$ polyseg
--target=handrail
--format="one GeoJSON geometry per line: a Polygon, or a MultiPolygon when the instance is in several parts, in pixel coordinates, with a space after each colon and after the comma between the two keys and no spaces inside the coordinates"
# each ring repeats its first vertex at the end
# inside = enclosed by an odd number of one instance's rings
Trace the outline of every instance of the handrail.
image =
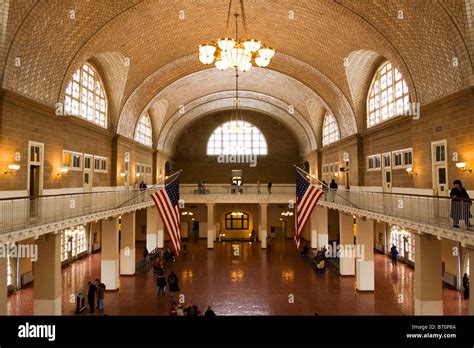
{"type": "Polygon", "coordinates": [[[42,198],[46,198],[59,197],[75,195],[89,195],[93,194],[110,193],[128,192],[133,191],[137,191],[140,189],[134,188],[128,188],[130,189],[118,190],[101,191],[87,192],[75,192],[59,194],[48,195],[28,196],[12,197],[0,198],[0,201],[7,200],[33,199],[42,198]]]}

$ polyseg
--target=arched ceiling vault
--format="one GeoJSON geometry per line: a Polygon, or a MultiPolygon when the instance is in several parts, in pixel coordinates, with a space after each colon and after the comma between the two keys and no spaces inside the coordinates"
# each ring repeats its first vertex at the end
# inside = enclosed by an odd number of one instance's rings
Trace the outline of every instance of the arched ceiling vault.
{"type": "MultiPolygon", "coordinates": [[[[71,76],[80,65],[89,60],[95,63],[104,76],[112,105],[109,109],[110,129],[121,134],[129,134],[134,120],[149,107],[162,117],[170,117],[177,95],[165,100],[171,105],[164,116],[151,107],[167,86],[181,79],[207,69],[199,63],[195,53],[198,45],[226,35],[227,0],[158,0],[44,1],[27,0],[10,4],[2,45],[7,48],[5,55],[0,56],[2,87],[51,106],[64,99],[64,91],[71,76]],[[123,57],[124,68],[119,67],[123,57]],[[185,14],[180,20],[179,11],[185,14]]],[[[472,9],[468,0],[452,2],[440,1],[416,1],[406,2],[378,0],[369,2],[350,0],[289,0],[276,2],[271,0],[245,0],[248,35],[260,39],[274,47],[278,52],[269,69],[262,70],[275,77],[279,73],[301,82],[299,94],[280,99],[286,102],[301,101],[307,88],[313,92],[313,99],[330,108],[338,121],[343,137],[363,129],[365,94],[353,87],[366,85],[369,76],[354,77],[349,81],[344,61],[354,52],[362,51],[373,52],[397,65],[407,81],[414,101],[426,103],[469,86],[473,80],[473,48],[472,9]],[[294,15],[294,19],[288,16],[290,10],[294,15]],[[403,19],[397,16],[403,10],[403,19]],[[454,57],[459,62],[453,65],[454,57]]],[[[198,90],[208,84],[217,85],[219,81],[199,80],[194,98],[201,96],[198,90]]],[[[298,108],[302,115],[308,118],[304,108],[298,108]]],[[[371,71],[367,68],[358,72],[365,75],[371,71]]],[[[249,84],[249,90],[263,93],[249,84]]],[[[277,88],[274,92],[277,99],[280,92],[277,88]]],[[[295,91],[285,90],[289,95],[295,91]]]]}

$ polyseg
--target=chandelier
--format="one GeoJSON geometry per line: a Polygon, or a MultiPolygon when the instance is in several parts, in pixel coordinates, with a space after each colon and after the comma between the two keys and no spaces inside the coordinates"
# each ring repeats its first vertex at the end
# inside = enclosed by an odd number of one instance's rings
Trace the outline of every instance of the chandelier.
{"type": "Polygon", "coordinates": [[[261,67],[265,67],[269,65],[271,60],[275,54],[275,50],[267,46],[260,41],[255,39],[240,40],[238,34],[238,20],[239,14],[235,13],[235,22],[236,34],[235,38],[223,38],[211,43],[205,44],[199,46],[199,58],[200,62],[206,65],[214,64],[218,70],[224,71],[229,68],[235,68],[245,72],[249,70],[254,65],[261,67]]]}

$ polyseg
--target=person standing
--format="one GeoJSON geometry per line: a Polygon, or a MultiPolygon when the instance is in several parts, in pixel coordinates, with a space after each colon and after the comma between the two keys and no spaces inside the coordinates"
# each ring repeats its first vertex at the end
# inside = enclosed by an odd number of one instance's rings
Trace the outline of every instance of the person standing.
{"type": "Polygon", "coordinates": [[[266,241],[267,243],[267,252],[271,252],[272,248],[272,239],[270,235],[270,233],[267,237],[266,241]]]}
{"type": "Polygon", "coordinates": [[[98,287],[98,293],[99,311],[104,311],[105,305],[104,307],[105,291],[106,288],[104,283],[100,283],[98,287]]]}
{"type": "Polygon", "coordinates": [[[396,246],[394,245],[392,245],[391,250],[391,256],[392,264],[393,266],[397,266],[398,255],[399,253],[396,246]]]}
{"type": "Polygon", "coordinates": [[[157,284],[158,290],[157,294],[159,298],[160,294],[163,296],[165,296],[166,284],[165,272],[161,269],[159,274],[157,278],[157,284]]]}
{"type": "Polygon", "coordinates": [[[268,194],[271,195],[272,189],[272,183],[270,180],[267,185],[268,194]]]}
{"type": "Polygon", "coordinates": [[[90,313],[94,313],[95,301],[95,296],[98,290],[95,284],[89,281],[88,284],[88,303],[90,307],[90,313]]]}
{"type": "Polygon", "coordinates": [[[335,180],[336,179],[332,179],[330,184],[329,186],[331,193],[331,201],[334,202],[336,193],[338,189],[338,185],[335,180]]]}
{"type": "Polygon", "coordinates": [[[170,294],[171,298],[173,299],[175,293],[179,292],[180,290],[178,283],[179,283],[179,279],[173,270],[171,273],[168,277],[168,280],[167,278],[170,294]]]}
{"type": "Polygon", "coordinates": [[[146,246],[144,246],[143,255],[143,259],[146,259],[148,257],[149,253],[148,248],[147,250],[146,246]]]}
{"type": "Polygon", "coordinates": [[[260,181],[257,181],[257,194],[260,195],[261,193],[261,186],[260,181]]]}
{"type": "Polygon", "coordinates": [[[324,193],[324,200],[327,201],[327,197],[329,189],[329,187],[327,183],[323,180],[322,183],[322,189],[324,193]]]}
{"type": "Polygon", "coordinates": [[[466,190],[462,185],[462,181],[456,179],[453,183],[453,187],[450,192],[451,201],[451,217],[453,220],[453,227],[459,228],[459,220],[464,220],[466,228],[470,229],[471,225],[470,223],[471,213],[470,211],[472,202],[466,190]]]}
{"type": "Polygon", "coordinates": [[[465,273],[462,279],[463,286],[464,290],[464,299],[469,299],[469,286],[470,288],[469,280],[469,276],[465,273]]]}

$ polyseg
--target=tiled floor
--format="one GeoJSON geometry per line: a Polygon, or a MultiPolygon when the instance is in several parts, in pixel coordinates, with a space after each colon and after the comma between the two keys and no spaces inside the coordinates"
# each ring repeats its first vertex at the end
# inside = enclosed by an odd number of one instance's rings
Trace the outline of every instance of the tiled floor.
{"type": "MultiPolygon", "coordinates": [[[[210,304],[218,315],[321,315],[412,315],[414,311],[414,271],[403,264],[393,267],[387,257],[377,254],[375,260],[375,293],[361,293],[356,291],[354,285],[354,277],[341,277],[332,270],[328,270],[325,274],[313,274],[309,259],[301,258],[291,241],[278,240],[273,243],[274,250],[269,253],[261,250],[259,244],[241,243],[241,256],[233,257],[231,243],[215,243],[215,250],[207,250],[206,241],[202,240],[198,243],[190,243],[188,254],[180,257],[176,263],[167,265],[167,275],[172,268],[179,275],[181,291],[186,303],[192,302],[204,310],[210,304]]],[[[106,294],[106,315],[168,315],[170,307],[170,298],[168,293],[165,298],[157,298],[156,294],[155,277],[151,271],[130,277],[121,277],[121,287],[119,291],[111,291],[106,294]]],[[[63,315],[72,315],[76,306],[70,301],[74,289],[86,286],[87,281],[100,277],[100,254],[98,253],[74,263],[63,269],[63,315]]],[[[20,290],[9,297],[9,315],[32,315],[32,303],[33,287],[20,290]]],[[[463,300],[460,292],[444,288],[444,314],[461,315],[467,314],[467,301],[463,300]]],[[[143,245],[137,244],[137,250],[141,250],[143,245]]]]}

